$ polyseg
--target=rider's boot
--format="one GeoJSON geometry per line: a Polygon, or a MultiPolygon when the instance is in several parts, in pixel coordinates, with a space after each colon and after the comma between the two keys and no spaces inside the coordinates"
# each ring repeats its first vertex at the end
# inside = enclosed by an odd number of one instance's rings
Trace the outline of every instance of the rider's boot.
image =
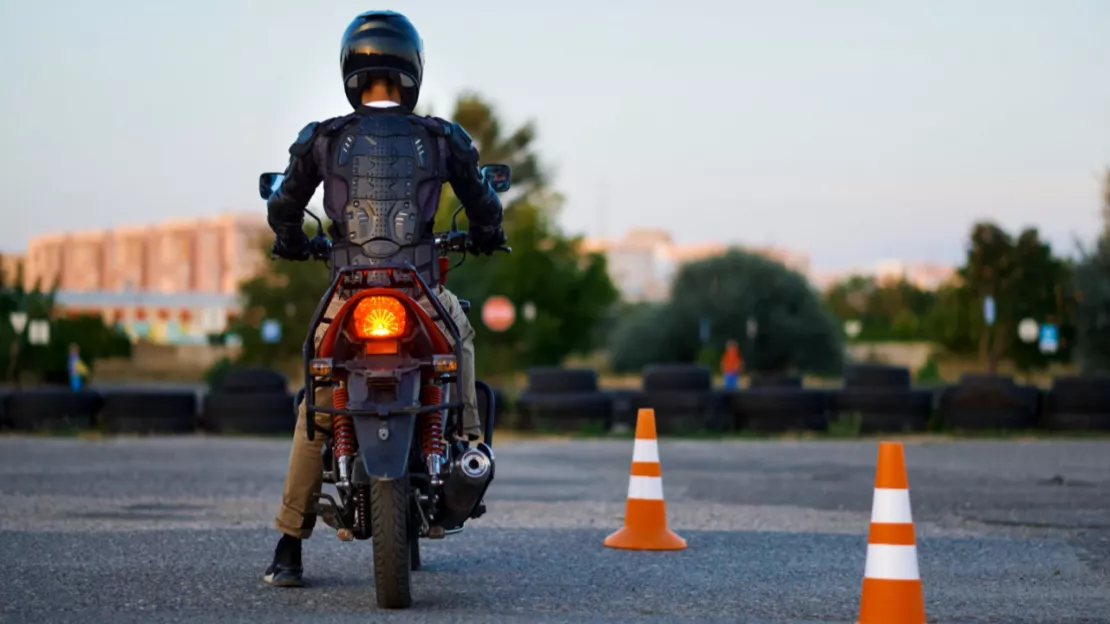
{"type": "Polygon", "coordinates": [[[265,573],[263,579],[266,583],[278,587],[303,587],[304,583],[302,578],[303,572],[301,554],[301,548],[302,540],[287,535],[283,535],[279,541],[276,549],[273,561],[265,573]]]}

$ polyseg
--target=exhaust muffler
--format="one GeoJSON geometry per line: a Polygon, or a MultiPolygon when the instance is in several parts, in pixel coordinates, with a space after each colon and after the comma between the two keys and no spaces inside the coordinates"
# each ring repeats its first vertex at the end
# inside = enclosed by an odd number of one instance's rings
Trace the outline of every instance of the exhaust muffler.
{"type": "Polygon", "coordinates": [[[492,450],[484,443],[480,443],[475,447],[467,450],[452,464],[450,473],[444,485],[442,514],[437,523],[447,530],[455,529],[470,518],[481,501],[494,475],[494,458],[492,450]]]}

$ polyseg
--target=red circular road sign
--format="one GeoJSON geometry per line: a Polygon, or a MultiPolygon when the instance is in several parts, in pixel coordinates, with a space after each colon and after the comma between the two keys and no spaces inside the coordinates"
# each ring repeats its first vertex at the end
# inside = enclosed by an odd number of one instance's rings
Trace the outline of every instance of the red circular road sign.
{"type": "Polygon", "coordinates": [[[503,296],[494,296],[487,299],[484,304],[482,310],[482,319],[486,326],[493,331],[500,332],[505,331],[511,327],[515,320],[515,308],[509,299],[503,296]]]}

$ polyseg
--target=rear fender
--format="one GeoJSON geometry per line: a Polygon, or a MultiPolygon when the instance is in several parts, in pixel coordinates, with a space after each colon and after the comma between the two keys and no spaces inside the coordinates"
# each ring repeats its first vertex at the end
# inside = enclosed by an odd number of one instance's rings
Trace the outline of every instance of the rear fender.
{"type": "Polygon", "coordinates": [[[386,377],[390,382],[373,391],[369,387],[376,382],[365,372],[351,372],[348,377],[349,408],[355,410],[375,410],[378,414],[358,415],[352,417],[359,448],[359,459],[356,463],[353,477],[357,483],[368,483],[370,478],[386,480],[406,475],[417,415],[396,412],[419,406],[421,372],[419,367],[413,367],[408,370],[396,370],[386,377]]]}
{"type": "Polygon", "coordinates": [[[359,447],[359,461],[355,462],[353,478],[354,483],[362,485],[369,484],[371,479],[396,479],[406,476],[415,429],[416,415],[410,414],[396,414],[384,416],[357,416],[353,418],[355,431],[359,447]]]}

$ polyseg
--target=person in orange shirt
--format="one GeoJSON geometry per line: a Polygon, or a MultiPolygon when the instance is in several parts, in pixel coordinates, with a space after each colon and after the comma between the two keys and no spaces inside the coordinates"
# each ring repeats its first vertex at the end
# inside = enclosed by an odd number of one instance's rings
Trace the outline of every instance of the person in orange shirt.
{"type": "Polygon", "coordinates": [[[743,359],[740,353],[737,341],[733,340],[729,340],[726,344],[726,348],[720,363],[726,389],[738,389],[739,375],[743,365],[743,359]]]}

